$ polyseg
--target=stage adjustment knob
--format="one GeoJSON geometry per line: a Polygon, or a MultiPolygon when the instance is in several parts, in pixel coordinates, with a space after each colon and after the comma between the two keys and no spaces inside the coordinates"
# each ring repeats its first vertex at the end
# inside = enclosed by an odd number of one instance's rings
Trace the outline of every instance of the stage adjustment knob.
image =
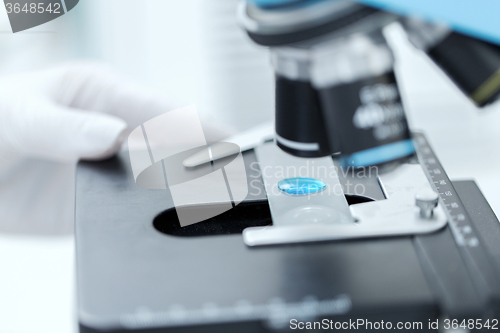
{"type": "Polygon", "coordinates": [[[425,219],[429,219],[433,217],[433,210],[437,207],[439,198],[438,194],[434,191],[429,189],[430,190],[425,190],[421,191],[416,194],[416,204],[420,209],[420,217],[425,219]]]}

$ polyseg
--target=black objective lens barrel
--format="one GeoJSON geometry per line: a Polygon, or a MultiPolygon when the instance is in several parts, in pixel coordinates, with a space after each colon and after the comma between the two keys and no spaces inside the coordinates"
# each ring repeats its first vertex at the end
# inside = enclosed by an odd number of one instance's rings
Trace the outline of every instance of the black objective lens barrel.
{"type": "Polygon", "coordinates": [[[295,156],[312,158],[313,157],[321,157],[331,155],[335,152],[330,147],[326,133],[325,124],[321,110],[319,98],[317,91],[312,87],[309,81],[287,79],[277,74],[276,79],[276,124],[277,144],[283,150],[295,156]]]}
{"type": "Polygon", "coordinates": [[[394,58],[380,30],[368,35],[354,35],[328,44],[324,44],[323,48],[317,47],[311,61],[311,82],[319,94],[326,130],[329,137],[333,136],[340,150],[343,166],[356,167],[380,165],[407,158],[415,152],[394,72],[394,58]]]}
{"type": "Polygon", "coordinates": [[[361,167],[385,164],[414,154],[414,148],[393,69],[394,62],[392,54],[379,30],[371,35],[356,35],[316,46],[314,50],[297,48],[275,49],[273,55],[273,63],[276,73],[276,121],[277,143],[281,149],[293,155],[301,157],[321,157],[340,152],[344,166],[361,167]]]}
{"type": "Polygon", "coordinates": [[[500,96],[500,46],[476,39],[457,33],[452,32],[439,43],[426,51],[430,57],[455,83],[459,88],[479,106],[484,106],[493,102],[500,96]]]}
{"type": "Polygon", "coordinates": [[[321,89],[320,93],[327,131],[335,134],[341,148],[342,155],[341,159],[344,166],[349,167],[364,167],[374,165],[379,165],[405,158],[414,154],[414,147],[394,74],[392,71],[375,77],[365,78],[351,83],[341,84],[321,89]]]}

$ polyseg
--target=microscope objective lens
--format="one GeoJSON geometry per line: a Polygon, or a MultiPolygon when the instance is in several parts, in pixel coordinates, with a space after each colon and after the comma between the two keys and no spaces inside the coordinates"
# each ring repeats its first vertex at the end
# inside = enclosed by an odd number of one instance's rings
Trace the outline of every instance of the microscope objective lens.
{"type": "Polygon", "coordinates": [[[314,193],[319,192],[325,189],[326,185],[323,181],[317,179],[309,178],[286,178],[288,179],[281,180],[278,184],[279,190],[289,195],[306,195],[314,193]]]}

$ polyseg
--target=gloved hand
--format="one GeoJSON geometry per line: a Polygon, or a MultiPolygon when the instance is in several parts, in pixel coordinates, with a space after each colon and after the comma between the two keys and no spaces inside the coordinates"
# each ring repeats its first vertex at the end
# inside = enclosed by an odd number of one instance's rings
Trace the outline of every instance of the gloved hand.
{"type": "MultiPolygon", "coordinates": [[[[144,122],[157,116],[180,107],[180,105],[151,92],[117,75],[105,66],[89,63],[73,63],[37,72],[0,77],[0,232],[55,233],[68,233],[72,224],[72,207],[74,191],[74,166],[79,159],[101,159],[109,157],[118,151],[130,131],[144,122]]],[[[228,135],[220,126],[210,124],[204,128],[208,141],[217,141],[228,135]]]]}

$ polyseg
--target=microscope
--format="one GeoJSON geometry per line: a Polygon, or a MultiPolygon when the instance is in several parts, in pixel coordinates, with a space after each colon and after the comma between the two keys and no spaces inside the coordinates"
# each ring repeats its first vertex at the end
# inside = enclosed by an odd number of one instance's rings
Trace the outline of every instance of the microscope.
{"type": "Polygon", "coordinates": [[[255,43],[270,48],[276,76],[276,140],[279,147],[290,154],[301,157],[322,157],[341,152],[344,165],[356,167],[375,165],[404,158],[414,153],[410,135],[394,71],[394,60],[391,50],[382,33],[382,28],[395,21],[401,21],[412,44],[427,54],[456,84],[475,104],[482,107],[495,101],[500,93],[500,81],[497,74],[500,64],[500,47],[454,32],[443,26],[433,25],[417,19],[401,17],[350,1],[282,1],[254,0],[240,6],[239,20],[255,43]]]}
{"type": "MultiPolygon", "coordinates": [[[[481,107],[494,102],[500,95],[500,46],[419,19],[401,16],[348,0],[248,0],[239,6],[238,20],[255,43],[269,48],[276,79],[275,140],[194,169],[174,166],[187,183],[221,171],[232,201],[222,202],[214,191],[207,190],[206,199],[192,199],[183,209],[192,216],[215,211],[209,219],[186,224],[176,204],[176,190],[168,175],[171,162],[177,163],[194,152],[169,157],[142,168],[160,171],[164,187],[141,188],[135,183],[140,176],[129,152],[103,162],[81,162],[78,167],[76,186],[76,225],[79,332],[279,332],[299,330],[338,330],[483,331],[498,328],[500,316],[500,228],[498,220],[474,181],[450,181],[424,134],[410,132],[394,69],[394,58],[381,30],[390,23],[400,21],[413,45],[427,54],[475,104],[481,107]],[[231,167],[237,164],[245,168],[247,176],[236,182],[231,167]]],[[[148,143],[145,157],[154,155],[148,143]]],[[[138,132],[147,133],[147,125],[138,132]]]]}

